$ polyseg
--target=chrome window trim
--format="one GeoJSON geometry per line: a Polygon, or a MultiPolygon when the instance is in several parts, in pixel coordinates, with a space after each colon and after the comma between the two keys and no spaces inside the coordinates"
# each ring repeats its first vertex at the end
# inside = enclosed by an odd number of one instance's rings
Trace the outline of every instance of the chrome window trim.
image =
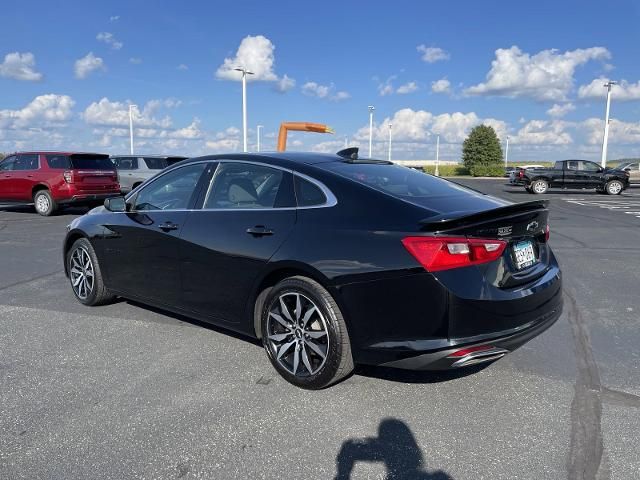
{"type": "MultiPolygon", "coordinates": [[[[250,160],[226,159],[206,159],[192,162],[159,174],[154,177],[130,192],[125,197],[125,202],[131,197],[149,186],[167,174],[179,169],[194,165],[205,163],[217,163],[218,165],[224,163],[243,163],[256,165],[275,169],[290,173],[310,182],[320,188],[326,198],[325,203],[311,206],[302,206],[286,207],[229,209],[225,208],[207,209],[202,208],[190,209],[145,210],[133,210],[126,212],[110,212],[113,213],[156,212],[210,212],[249,211],[257,212],[264,211],[277,211],[300,210],[323,208],[328,208],[336,206],[338,202],[337,198],[329,188],[321,182],[307,175],[288,168],[263,162],[259,162],[250,160]]],[[[205,204],[218,169],[216,167],[216,172],[212,175],[203,206],[205,204]]]]}

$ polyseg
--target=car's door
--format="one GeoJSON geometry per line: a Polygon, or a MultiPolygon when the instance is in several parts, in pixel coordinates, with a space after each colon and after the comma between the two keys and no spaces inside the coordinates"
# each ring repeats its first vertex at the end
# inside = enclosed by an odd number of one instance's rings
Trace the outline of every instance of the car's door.
{"type": "Polygon", "coordinates": [[[168,306],[178,306],[180,299],[180,289],[179,258],[182,242],[181,238],[184,224],[195,201],[207,163],[200,162],[186,165],[162,175],[144,187],[132,197],[127,198],[129,211],[109,215],[105,227],[103,246],[106,261],[108,285],[122,294],[150,300],[168,306]]]}
{"type": "Polygon", "coordinates": [[[640,183],[640,162],[636,163],[631,163],[627,168],[630,174],[630,182],[634,184],[636,184],[640,183]]]}
{"type": "Polygon", "coordinates": [[[581,166],[579,172],[580,173],[585,187],[590,188],[594,188],[602,186],[602,181],[603,177],[602,172],[602,168],[597,163],[589,161],[581,161],[581,166]]]}
{"type": "Polygon", "coordinates": [[[17,201],[30,202],[32,199],[32,194],[33,188],[37,182],[37,173],[39,166],[39,154],[19,154],[13,168],[14,177],[13,184],[15,189],[14,196],[17,201]]]}
{"type": "Polygon", "coordinates": [[[215,321],[237,322],[242,318],[251,290],[269,260],[290,234],[296,221],[295,199],[291,172],[263,164],[237,161],[222,161],[218,166],[207,189],[203,191],[202,208],[193,212],[183,230],[184,247],[182,252],[181,267],[184,301],[188,309],[211,318],[215,321]]]}
{"type": "Polygon", "coordinates": [[[584,179],[580,171],[582,161],[576,160],[570,160],[565,162],[564,179],[564,186],[568,188],[581,188],[583,185],[584,179]]]}
{"type": "Polygon", "coordinates": [[[0,161],[0,201],[16,201],[15,195],[14,174],[13,168],[17,159],[16,155],[12,155],[0,161]]]}

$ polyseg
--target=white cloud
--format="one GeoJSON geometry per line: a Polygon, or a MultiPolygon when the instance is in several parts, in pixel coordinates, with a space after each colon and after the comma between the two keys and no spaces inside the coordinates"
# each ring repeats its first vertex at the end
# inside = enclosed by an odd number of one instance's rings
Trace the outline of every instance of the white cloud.
{"type": "Polygon", "coordinates": [[[508,49],[499,49],[494,52],[496,56],[486,77],[486,82],[467,88],[464,93],[471,95],[494,95],[512,97],[528,97],[543,101],[553,100],[558,101],[565,100],[574,83],[574,73],[576,68],[590,61],[597,60],[603,61],[608,59],[612,56],[606,48],[598,47],[562,52],[554,49],[544,50],[532,55],[522,51],[516,45],[508,49]]]}
{"type": "Polygon", "coordinates": [[[333,101],[341,101],[350,98],[350,94],[345,91],[339,91],[333,94],[335,87],[333,84],[329,85],[322,85],[315,82],[306,82],[301,88],[303,94],[319,98],[326,98],[333,101]]]}
{"type": "Polygon", "coordinates": [[[563,104],[555,104],[545,112],[550,116],[556,118],[560,118],[564,116],[575,109],[575,106],[571,103],[567,103],[563,104]]]}
{"type": "Polygon", "coordinates": [[[168,135],[172,138],[182,139],[186,139],[190,140],[202,138],[203,134],[200,128],[200,123],[199,119],[195,118],[189,126],[179,129],[175,130],[168,135]]]}
{"type": "Polygon", "coordinates": [[[567,145],[573,143],[573,138],[566,130],[570,123],[559,120],[554,120],[550,121],[544,120],[531,120],[522,127],[515,136],[511,137],[512,143],[522,145],[567,145]]]}
{"type": "Polygon", "coordinates": [[[179,70],[185,71],[190,69],[189,68],[187,65],[183,64],[179,64],[177,67],[178,71],[179,70]]]}
{"type": "Polygon", "coordinates": [[[450,54],[446,51],[441,48],[437,47],[428,47],[423,44],[418,46],[417,47],[417,51],[422,53],[421,59],[428,63],[433,63],[450,59],[450,54]]]}
{"type": "Polygon", "coordinates": [[[67,95],[48,94],[35,97],[31,102],[21,109],[15,110],[0,110],[0,129],[21,129],[28,128],[60,126],[72,117],[72,109],[75,103],[73,99],[67,95]]]}
{"type": "Polygon", "coordinates": [[[450,91],[450,81],[445,78],[443,78],[438,80],[431,83],[431,89],[433,93],[449,93],[450,91]]]}
{"type": "MultiPolygon", "coordinates": [[[[323,141],[315,144],[311,146],[311,151],[319,153],[334,153],[344,148],[344,140],[330,140],[328,141],[323,141]]],[[[353,142],[349,142],[349,146],[357,146],[353,142]]]]}
{"type": "Polygon", "coordinates": [[[0,65],[0,76],[23,81],[40,81],[43,76],[41,73],[35,71],[35,56],[30,52],[22,53],[14,52],[6,55],[3,62],[0,65]]]}
{"type": "Polygon", "coordinates": [[[415,81],[411,81],[399,87],[396,91],[396,93],[401,94],[407,94],[412,93],[418,90],[418,87],[415,81]]]}
{"type": "MultiPolygon", "coordinates": [[[[611,119],[609,133],[609,146],[616,145],[636,145],[640,144],[640,122],[626,122],[615,119],[611,119]]],[[[588,145],[601,145],[603,140],[604,120],[596,118],[590,118],[580,123],[578,127],[585,133],[588,145]]]]}
{"type": "Polygon", "coordinates": [[[76,78],[80,79],[84,79],[88,76],[93,72],[97,70],[106,70],[106,68],[102,58],[94,56],[93,52],[89,52],[86,56],[79,59],[75,62],[74,66],[74,70],[76,78]]]}
{"type": "MultiPolygon", "coordinates": [[[[85,110],[82,116],[86,123],[93,125],[120,127],[128,127],[129,123],[129,106],[130,102],[113,102],[104,96],[100,101],[91,103],[85,110]]],[[[155,115],[158,109],[162,106],[169,108],[173,105],[173,100],[169,99],[168,105],[166,100],[151,100],[143,107],[141,111],[134,109],[134,122],[137,127],[151,127],[170,128],[172,124],[171,118],[167,116],[160,118],[155,115]]]]}
{"type": "Polygon", "coordinates": [[[283,77],[276,81],[274,86],[275,90],[281,93],[287,92],[295,87],[296,83],[295,79],[289,77],[285,74],[283,77]]]}
{"type": "Polygon", "coordinates": [[[138,65],[142,63],[142,59],[138,57],[132,57],[129,59],[129,63],[138,65]]]}
{"type": "Polygon", "coordinates": [[[123,43],[119,41],[114,37],[112,33],[108,32],[99,32],[96,37],[97,40],[104,43],[108,45],[115,50],[119,50],[123,47],[123,43]]]}
{"type": "Polygon", "coordinates": [[[111,16],[110,18],[110,22],[114,22],[119,20],[120,18],[120,16],[118,15],[114,16],[111,16]]]}
{"type": "MultiPolygon", "coordinates": [[[[640,100],[640,81],[633,83],[623,79],[617,84],[612,86],[612,98],[616,101],[633,101],[640,100]]],[[[607,90],[603,85],[609,80],[601,77],[593,80],[590,84],[580,86],[578,90],[578,97],[582,99],[602,99],[606,97],[607,90]]]]}
{"type": "Polygon", "coordinates": [[[273,71],[275,62],[274,53],[275,47],[269,39],[261,35],[256,36],[247,36],[241,42],[234,58],[225,58],[223,63],[216,72],[216,77],[226,80],[231,80],[240,81],[242,77],[242,73],[234,70],[239,67],[245,68],[254,74],[247,77],[247,81],[277,81],[278,77],[273,71]]]}

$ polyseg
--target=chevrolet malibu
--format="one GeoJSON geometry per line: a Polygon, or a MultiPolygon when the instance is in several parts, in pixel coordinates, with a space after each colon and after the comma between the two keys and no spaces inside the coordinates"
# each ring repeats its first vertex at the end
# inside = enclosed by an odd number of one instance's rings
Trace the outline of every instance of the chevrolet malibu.
{"type": "Polygon", "coordinates": [[[548,209],[545,200],[514,204],[463,187],[454,183],[384,161],[358,158],[357,149],[348,149],[333,155],[294,153],[216,155],[190,159],[169,168],[123,198],[115,198],[70,223],[64,244],[64,266],[75,298],[85,305],[100,305],[121,296],[261,339],[272,366],[290,383],[309,389],[324,388],[347,376],[357,363],[411,369],[453,369],[497,360],[550,327],[562,311],[561,273],[549,245],[548,209]]]}

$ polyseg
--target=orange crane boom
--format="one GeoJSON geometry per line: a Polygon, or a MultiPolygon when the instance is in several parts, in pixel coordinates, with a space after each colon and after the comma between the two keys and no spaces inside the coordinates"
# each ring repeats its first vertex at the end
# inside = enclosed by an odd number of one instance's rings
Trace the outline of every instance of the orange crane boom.
{"type": "Polygon", "coordinates": [[[285,151],[286,149],[287,137],[288,131],[302,131],[320,133],[329,133],[333,134],[334,132],[331,128],[324,124],[305,122],[283,122],[280,126],[277,147],[277,151],[285,151]]]}

